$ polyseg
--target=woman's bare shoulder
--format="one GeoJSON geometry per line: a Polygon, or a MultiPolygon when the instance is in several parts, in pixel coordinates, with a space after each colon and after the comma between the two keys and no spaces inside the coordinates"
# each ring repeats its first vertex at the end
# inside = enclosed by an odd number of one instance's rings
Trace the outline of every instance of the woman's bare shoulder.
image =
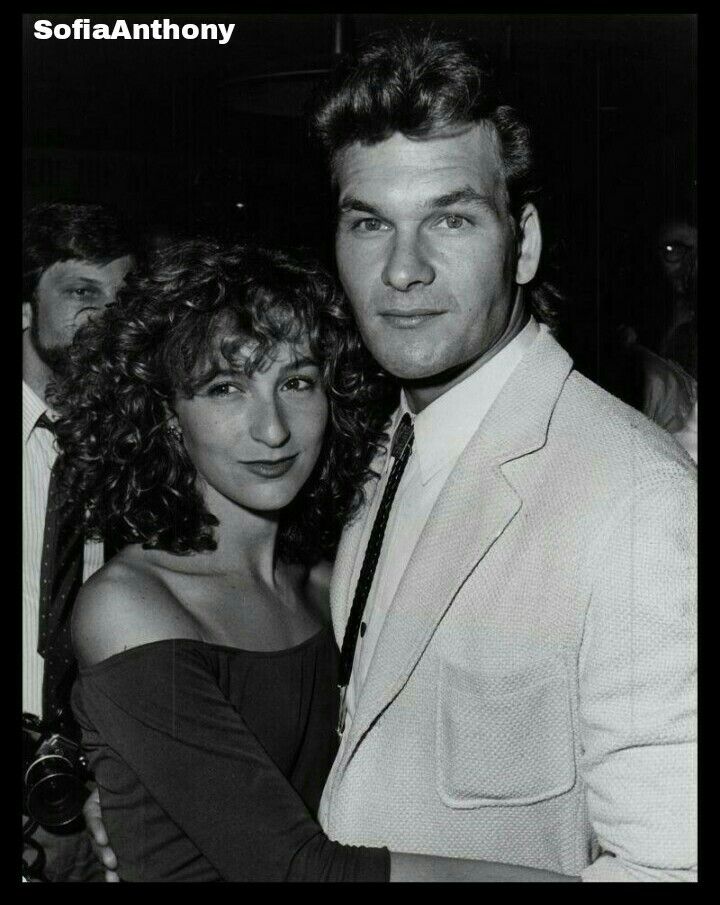
{"type": "Polygon", "coordinates": [[[167,586],[156,571],[143,565],[142,561],[121,554],[115,557],[97,572],[82,586],[73,608],[72,635],[75,652],[81,666],[90,666],[127,649],[148,643],[173,638],[201,638],[199,630],[194,620],[167,586]]]}

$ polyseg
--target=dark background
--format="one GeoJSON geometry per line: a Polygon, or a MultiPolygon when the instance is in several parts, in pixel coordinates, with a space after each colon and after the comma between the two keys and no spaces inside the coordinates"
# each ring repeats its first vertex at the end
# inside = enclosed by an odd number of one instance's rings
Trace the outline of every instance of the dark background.
{"type": "Polygon", "coordinates": [[[72,23],[76,15],[36,14],[24,16],[24,205],[46,200],[104,201],[120,207],[147,232],[227,233],[276,245],[306,246],[332,265],[332,209],[323,166],[307,142],[302,110],[339,49],[348,49],[373,31],[397,24],[422,21],[480,40],[506,77],[512,100],[531,122],[538,144],[544,194],[540,203],[547,257],[568,303],[561,337],[584,372],[602,382],[616,325],[636,319],[638,306],[652,305],[650,270],[659,222],[695,195],[696,85],[697,16],[690,14],[529,15],[283,14],[203,14],[83,14],[93,22],[149,22],[166,17],[177,23],[236,22],[233,36],[226,46],[209,40],[148,41],[38,40],[32,36],[35,19],[72,23]]]}

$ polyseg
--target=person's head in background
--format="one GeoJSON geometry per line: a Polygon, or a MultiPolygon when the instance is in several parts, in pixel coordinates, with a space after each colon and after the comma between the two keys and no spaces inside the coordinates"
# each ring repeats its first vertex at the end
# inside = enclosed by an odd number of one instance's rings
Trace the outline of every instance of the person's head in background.
{"type": "Polygon", "coordinates": [[[337,199],[336,253],[339,275],[352,304],[364,340],[380,364],[402,381],[417,407],[423,407],[480,366],[518,334],[531,310],[540,320],[553,322],[553,290],[535,280],[541,249],[539,215],[532,200],[537,190],[529,130],[513,108],[502,101],[488,69],[476,61],[475,54],[461,42],[405,30],[378,35],[340,69],[313,117],[312,127],[328,158],[337,199]]]}
{"type": "Polygon", "coordinates": [[[116,295],[133,263],[134,246],[129,229],[119,214],[100,204],[43,203],[34,206],[23,220],[23,289],[22,312],[23,336],[23,379],[43,400],[49,380],[63,371],[67,359],[67,351],[78,328],[96,313],[115,301],[116,295]]]}
{"type": "Polygon", "coordinates": [[[697,229],[693,218],[682,214],[667,217],[661,228],[658,239],[658,250],[661,269],[674,297],[680,302],[685,302],[689,314],[696,300],[697,252],[697,229]]]}
{"type": "Polygon", "coordinates": [[[694,376],[696,371],[697,307],[697,224],[693,195],[671,185],[643,215],[645,221],[628,247],[629,281],[626,289],[629,323],[633,324],[637,341],[662,357],[674,360],[694,376]]]}
{"type": "Polygon", "coordinates": [[[665,288],[664,302],[667,307],[666,324],[659,351],[664,356],[674,360],[693,376],[697,376],[697,227],[694,212],[688,205],[675,211],[664,219],[659,232],[656,245],[662,282],[665,288]]]}

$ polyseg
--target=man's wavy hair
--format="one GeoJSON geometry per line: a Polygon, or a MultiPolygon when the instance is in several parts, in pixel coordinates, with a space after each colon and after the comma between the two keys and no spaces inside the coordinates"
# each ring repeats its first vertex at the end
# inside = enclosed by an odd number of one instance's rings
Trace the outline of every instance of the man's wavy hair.
{"type": "Polygon", "coordinates": [[[319,267],[275,251],[234,245],[224,246],[205,239],[179,242],[156,252],[143,268],[130,276],[116,303],[79,330],[71,347],[69,370],[49,392],[58,417],[56,435],[61,454],[62,481],[69,499],[83,505],[89,537],[110,537],[115,545],[138,543],[179,554],[216,549],[212,528],[219,522],[206,508],[197,485],[197,473],[181,442],[168,425],[176,395],[189,398],[220,370],[236,366],[250,375],[268,360],[277,344],[308,342],[313,356],[317,359],[329,402],[328,426],[317,466],[295,501],[282,513],[278,552],[283,561],[310,564],[333,554],[342,527],[359,506],[373,455],[387,440],[383,430],[394,400],[392,386],[364,351],[344,298],[329,275],[319,267]],[[242,355],[250,340],[251,355],[242,355]]]}
{"type": "MultiPolygon", "coordinates": [[[[505,176],[509,211],[515,226],[525,204],[535,199],[539,193],[530,130],[513,107],[501,101],[499,87],[488,63],[480,61],[481,55],[472,44],[439,36],[426,30],[402,28],[372,36],[354,56],[348,55],[340,60],[326,88],[317,101],[310,120],[311,133],[323,149],[332,171],[339,151],[356,142],[371,145],[382,141],[399,132],[407,138],[420,140],[456,132],[476,123],[483,123],[492,128],[497,141],[505,176]]],[[[555,306],[560,297],[555,287],[536,278],[529,287],[533,313],[542,321],[555,326],[557,318],[555,306]]]]}

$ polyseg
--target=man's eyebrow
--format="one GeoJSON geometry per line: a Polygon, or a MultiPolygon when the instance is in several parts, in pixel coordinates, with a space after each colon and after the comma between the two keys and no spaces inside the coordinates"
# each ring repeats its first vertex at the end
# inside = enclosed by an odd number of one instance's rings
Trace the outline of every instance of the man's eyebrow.
{"type": "Polygon", "coordinates": [[[83,275],[73,275],[69,274],[62,276],[62,281],[70,283],[78,283],[78,282],[96,286],[102,285],[102,281],[99,279],[83,275]]]}
{"type": "Polygon", "coordinates": [[[353,196],[347,196],[339,203],[338,208],[339,213],[343,213],[351,211],[356,211],[370,214],[381,219],[381,214],[379,210],[369,203],[353,196]]]}
{"type": "Polygon", "coordinates": [[[466,203],[477,204],[490,207],[495,209],[495,201],[492,196],[480,194],[469,186],[461,188],[436,197],[425,202],[424,206],[433,209],[447,207],[460,203],[466,203]]]}
{"type": "MultiPolygon", "coordinates": [[[[423,206],[429,209],[434,209],[446,207],[461,203],[467,203],[485,206],[494,209],[496,208],[495,200],[492,196],[480,194],[469,186],[467,186],[424,201],[423,206]]],[[[356,211],[366,213],[382,219],[382,213],[370,203],[354,196],[347,196],[340,203],[338,207],[339,213],[345,213],[351,211],[356,211]]]]}

